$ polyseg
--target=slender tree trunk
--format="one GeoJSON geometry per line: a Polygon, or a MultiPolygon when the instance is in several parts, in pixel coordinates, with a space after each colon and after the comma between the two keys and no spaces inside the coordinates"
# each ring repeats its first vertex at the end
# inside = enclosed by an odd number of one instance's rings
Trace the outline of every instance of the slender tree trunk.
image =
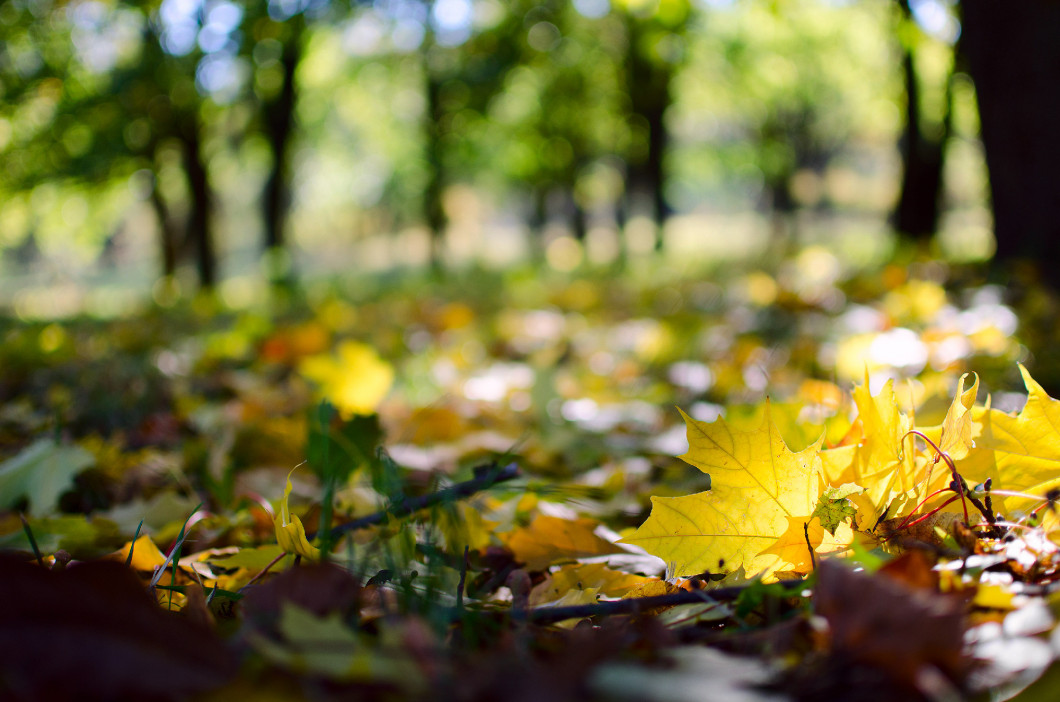
{"type": "MultiPolygon", "coordinates": [[[[924,132],[919,83],[915,65],[915,53],[906,46],[903,50],[903,74],[907,100],[904,131],[901,141],[903,172],[899,199],[893,214],[894,225],[898,232],[918,240],[927,240],[937,231],[940,214],[945,147],[951,129],[951,93],[952,75],[947,78],[945,111],[939,134],[932,136],[924,132]]],[[[908,0],[899,0],[904,22],[913,22],[908,0]]]]}
{"type": "Polygon", "coordinates": [[[217,281],[217,270],[212,228],[212,194],[210,188],[207,169],[202,157],[201,146],[200,124],[197,113],[190,113],[184,116],[181,142],[182,148],[183,164],[190,194],[190,209],[187,225],[187,238],[194,246],[200,285],[203,289],[212,289],[217,281]]]}
{"type": "Polygon", "coordinates": [[[1060,217],[1056,215],[1057,171],[1060,160],[1060,130],[1056,124],[1060,109],[1060,4],[1051,0],[1021,0],[1017,2],[999,2],[995,0],[962,0],[962,41],[977,94],[983,142],[990,181],[998,261],[1006,262],[1021,257],[1038,262],[1045,277],[1055,287],[1060,287],[1060,274],[1055,264],[1060,256],[1060,217]]]}
{"type": "MultiPolygon", "coordinates": [[[[265,186],[263,200],[266,256],[282,254],[286,244],[285,232],[290,206],[290,168],[291,144],[295,126],[295,112],[297,105],[296,73],[303,53],[304,18],[299,15],[287,21],[293,32],[284,42],[281,63],[283,71],[283,85],[278,93],[263,104],[264,118],[269,146],[272,153],[272,163],[265,186]]],[[[291,270],[269,272],[280,278],[274,282],[290,281],[291,270]]]]}
{"type": "Polygon", "coordinates": [[[444,160],[444,129],[443,122],[445,115],[441,97],[441,80],[434,73],[430,65],[429,50],[424,55],[423,66],[426,84],[427,108],[425,118],[426,156],[429,172],[424,194],[424,216],[430,234],[431,248],[431,268],[438,272],[442,267],[443,247],[446,219],[442,200],[446,183],[446,172],[444,160]]]}
{"type": "Polygon", "coordinates": [[[672,102],[671,86],[674,73],[672,66],[644,54],[643,39],[643,20],[627,16],[628,49],[626,64],[627,87],[632,115],[647,129],[647,144],[643,153],[632,153],[628,163],[627,201],[643,193],[650,195],[652,217],[658,230],[655,246],[657,250],[662,248],[662,228],[672,212],[665,198],[665,153],[669,143],[669,137],[665,122],[665,115],[672,102]]]}
{"type": "Polygon", "coordinates": [[[151,187],[150,200],[158,222],[162,263],[162,273],[164,277],[171,277],[175,276],[178,260],[178,255],[180,248],[178,232],[172,223],[168,207],[161,194],[157,185],[157,179],[152,173],[153,182],[151,187]]]}

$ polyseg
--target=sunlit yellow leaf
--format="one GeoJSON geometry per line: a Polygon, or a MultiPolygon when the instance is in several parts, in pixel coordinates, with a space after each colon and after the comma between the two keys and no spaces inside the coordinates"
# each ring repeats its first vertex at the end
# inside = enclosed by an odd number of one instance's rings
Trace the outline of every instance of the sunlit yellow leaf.
{"type": "MultiPolygon", "coordinates": [[[[972,437],[974,445],[965,459],[958,462],[958,471],[971,483],[981,483],[989,478],[993,478],[992,489],[1020,492],[1040,497],[1060,486],[1060,402],[1048,396],[1021,364],[1020,370],[1029,394],[1027,402],[1021,412],[1015,416],[990,408],[976,411],[972,437]]],[[[1005,511],[1032,508],[1037,503],[1025,498],[1008,496],[1001,498],[1005,511]]]]}
{"type": "Polygon", "coordinates": [[[594,563],[564,566],[544,581],[533,588],[530,595],[530,605],[534,606],[559,599],[572,590],[581,590],[592,589],[600,594],[613,597],[622,595],[638,585],[650,579],[644,577],[612,570],[602,563],[594,563]]]}
{"type": "Polygon", "coordinates": [[[966,457],[973,446],[973,408],[977,395],[979,383],[978,375],[973,374],[975,379],[971,387],[965,390],[964,384],[968,374],[964,374],[959,379],[956,394],[941,426],[922,429],[923,433],[933,440],[941,450],[955,460],[966,457]]]}
{"type": "Polygon", "coordinates": [[[820,452],[827,484],[836,487],[849,483],[864,487],[865,493],[854,503],[871,505],[872,514],[862,515],[863,520],[875,520],[891,503],[894,498],[904,494],[916,494],[918,473],[913,450],[904,450],[913,444],[904,438],[913,425],[913,420],[899,409],[892,382],[888,381],[876,396],[871,396],[867,376],[865,383],[855,388],[853,393],[863,438],[857,443],[820,452]]]}
{"type": "Polygon", "coordinates": [[[554,563],[582,558],[622,552],[620,548],[595,534],[596,521],[589,519],[568,520],[539,514],[529,526],[512,532],[507,538],[507,544],[519,561],[525,564],[531,570],[541,570],[554,563]]]}
{"type": "Polygon", "coordinates": [[[651,516],[636,532],[622,541],[641,546],[673,566],[672,574],[681,575],[728,571],[744,566],[750,575],[792,569],[795,565],[784,556],[789,552],[773,553],[769,552],[788,531],[791,518],[808,522],[818,498],[821,465],[818,456],[819,442],[797,453],[788,449],[767,412],[764,423],[758,430],[746,432],[732,430],[722,418],[711,424],[699,422],[684,414],[690,451],[680,457],[711,476],[711,490],[683,497],[669,498],[653,497],[651,516]]]}
{"type": "Polygon", "coordinates": [[[335,405],[343,415],[372,414],[389,391],[394,379],[394,371],[391,365],[379,357],[375,350],[364,344],[348,340],[340,345],[336,355],[324,354],[306,358],[299,364],[299,370],[304,377],[318,384],[321,394],[335,405]]]}

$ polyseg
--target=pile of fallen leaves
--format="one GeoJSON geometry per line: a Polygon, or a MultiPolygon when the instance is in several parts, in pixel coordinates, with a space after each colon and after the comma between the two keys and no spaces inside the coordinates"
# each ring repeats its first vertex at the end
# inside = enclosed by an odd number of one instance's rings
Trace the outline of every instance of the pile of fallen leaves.
{"type": "Polygon", "coordinates": [[[231,699],[543,699],[905,699],[1046,697],[1060,669],[1054,586],[1060,539],[1060,407],[1017,361],[1029,357],[1014,335],[1016,314],[991,287],[960,290],[892,268],[863,277],[807,278],[798,267],[820,272],[820,252],[774,275],[758,271],[720,283],[673,281],[639,286],[603,279],[548,285],[515,277],[490,290],[400,291],[378,299],[320,292],[281,312],[226,311],[201,300],[187,310],[159,310],[135,320],[13,323],[3,330],[0,426],[0,595],[0,697],[7,699],[231,699]],[[1021,376],[1029,395],[1016,414],[1012,378],[1021,376]]]}

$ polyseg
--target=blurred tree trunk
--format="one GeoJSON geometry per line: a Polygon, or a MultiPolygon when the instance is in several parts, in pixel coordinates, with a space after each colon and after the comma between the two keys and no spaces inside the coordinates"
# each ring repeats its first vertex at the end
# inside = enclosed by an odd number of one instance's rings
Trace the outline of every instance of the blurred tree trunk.
{"type": "Polygon", "coordinates": [[[1060,132],[1056,122],[1060,109],[1060,3],[1050,0],[1021,0],[1005,4],[996,0],[962,0],[962,42],[976,90],[991,190],[997,248],[996,261],[1005,262],[1022,257],[1039,262],[1052,285],[1060,287],[1060,275],[1053,266],[1060,252],[1060,219],[1055,212],[1057,173],[1060,163],[1060,132]]]}
{"type": "Polygon", "coordinates": [[[212,195],[209,183],[207,168],[202,156],[202,151],[199,116],[197,112],[189,112],[181,116],[181,141],[183,165],[190,195],[189,214],[187,221],[187,239],[194,246],[200,286],[207,290],[212,289],[217,282],[216,257],[213,238],[212,195]]]}
{"type": "Polygon", "coordinates": [[[442,199],[446,182],[443,138],[445,112],[441,97],[442,82],[432,69],[428,49],[423,62],[426,84],[427,107],[425,116],[426,156],[428,167],[428,177],[424,195],[424,215],[430,236],[430,262],[432,270],[439,271],[442,267],[443,241],[446,224],[446,218],[442,199]]]}
{"type": "Polygon", "coordinates": [[[181,246],[179,233],[172,223],[167,205],[159,190],[156,177],[152,174],[154,181],[151,187],[150,200],[158,221],[162,259],[162,272],[164,277],[170,278],[175,275],[181,246]]]}
{"type": "MultiPolygon", "coordinates": [[[[903,75],[907,101],[904,131],[900,141],[903,171],[899,200],[893,214],[894,225],[898,232],[918,240],[927,240],[937,231],[940,213],[945,147],[951,131],[952,93],[952,72],[947,79],[945,111],[940,129],[935,135],[924,129],[924,118],[921,107],[919,78],[916,69],[916,57],[914,49],[909,43],[904,43],[902,61],[903,75]]],[[[898,0],[903,22],[914,22],[908,0],[898,0]]]]}
{"type": "Polygon", "coordinates": [[[648,54],[648,32],[652,30],[646,19],[626,15],[628,46],[626,62],[627,87],[635,128],[644,129],[646,141],[643,150],[637,152],[636,143],[628,162],[628,181],[626,193],[626,210],[639,194],[646,193],[650,196],[652,217],[658,229],[655,246],[657,250],[662,248],[661,228],[671,213],[664,195],[665,178],[664,158],[669,142],[665,121],[665,115],[672,102],[671,86],[674,75],[674,66],[648,54]]]}
{"type": "Polygon", "coordinates": [[[278,92],[263,102],[264,121],[267,139],[272,156],[272,163],[265,186],[263,207],[264,211],[265,241],[266,254],[270,259],[270,277],[274,283],[289,283],[294,278],[285,253],[286,240],[285,233],[291,200],[290,191],[291,165],[291,143],[295,128],[295,112],[297,105],[296,71],[303,55],[304,15],[295,15],[284,24],[291,29],[284,39],[281,61],[284,82],[278,92]]]}

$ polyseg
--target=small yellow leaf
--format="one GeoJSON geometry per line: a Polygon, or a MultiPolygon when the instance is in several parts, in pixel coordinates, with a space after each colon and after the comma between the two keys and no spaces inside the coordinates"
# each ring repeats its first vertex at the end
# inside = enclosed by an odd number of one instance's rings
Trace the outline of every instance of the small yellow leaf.
{"type": "Polygon", "coordinates": [[[711,490],[689,496],[670,498],[652,497],[652,514],[637,531],[622,541],[640,546],[673,566],[673,575],[694,575],[704,572],[724,572],[744,567],[749,575],[763,574],[792,569],[795,565],[784,556],[790,551],[769,552],[789,530],[791,518],[807,523],[817,501],[821,466],[818,454],[820,441],[795,454],[788,448],[766,410],[765,423],[755,431],[733,431],[722,418],[711,424],[700,422],[684,415],[690,451],[680,457],[711,476],[711,490]]]}
{"type": "Polygon", "coordinates": [[[525,564],[529,570],[542,570],[555,563],[582,558],[623,552],[620,548],[595,534],[596,521],[589,519],[568,520],[539,514],[529,526],[512,532],[507,538],[507,544],[519,561],[525,564]]]}
{"type": "Polygon", "coordinates": [[[135,542],[127,542],[115,555],[123,562],[128,559],[130,548],[132,549],[133,555],[129,565],[136,570],[149,572],[165,563],[166,558],[146,533],[137,538],[135,542]]]}
{"type": "Polygon", "coordinates": [[[1010,610],[1016,608],[1013,604],[1013,593],[996,584],[980,584],[977,588],[972,604],[977,607],[992,609],[1010,610]]]}
{"type": "Polygon", "coordinates": [[[394,379],[394,371],[391,365],[380,358],[374,349],[364,344],[348,340],[339,346],[337,355],[324,354],[305,358],[298,367],[303,376],[319,385],[321,394],[330,401],[345,416],[374,413],[389,391],[394,379]]]}

